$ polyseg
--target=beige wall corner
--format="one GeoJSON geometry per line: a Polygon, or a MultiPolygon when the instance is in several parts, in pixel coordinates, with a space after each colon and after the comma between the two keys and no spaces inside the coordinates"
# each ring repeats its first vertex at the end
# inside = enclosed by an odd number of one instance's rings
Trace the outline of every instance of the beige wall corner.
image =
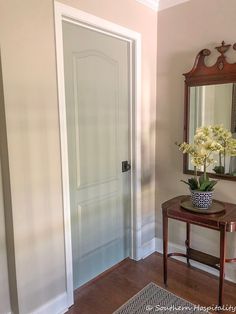
{"type": "Polygon", "coordinates": [[[3,194],[2,187],[2,183],[1,166],[0,169],[0,301],[1,299],[0,306],[0,313],[11,313],[10,297],[8,279],[8,274],[7,257],[6,247],[5,226],[5,222],[4,207],[3,194]]]}
{"type": "Polygon", "coordinates": [[[3,89],[1,54],[0,51],[0,243],[1,241],[0,250],[0,268],[1,266],[0,277],[1,282],[0,291],[0,313],[10,313],[11,311],[18,312],[18,301],[16,283],[16,274],[15,263],[14,244],[13,233],[12,212],[10,186],[9,168],[8,157],[8,150],[6,130],[5,107],[3,89]]]}
{"type": "MultiPolygon", "coordinates": [[[[224,0],[215,1],[211,0],[206,1],[202,0],[192,0],[190,1],[162,11],[158,15],[158,47],[157,70],[158,74],[157,81],[157,162],[156,170],[157,190],[157,198],[156,233],[158,238],[162,236],[161,213],[161,203],[177,195],[188,194],[185,186],[179,180],[186,178],[182,171],[182,155],[173,143],[183,141],[184,88],[184,78],[181,74],[188,71],[192,68],[196,55],[201,49],[206,48],[212,49],[223,40],[227,43],[235,43],[235,20],[236,8],[234,0],[228,0],[226,6],[224,0]]],[[[195,248],[204,250],[211,254],[218,254],[218,232],[203,229],[198,227],[194,227],[192,233],[192,243],[195,248]]],[[[217,185],[215,194],[217,199],[236,203],[235,192],[236,182],[233,182],[221,180],[217,185]]],[[[183,244],[185,236],[184,224],[180,223],[172,222],[170,230],[170,241],[179,244],[183,244]]],[[[236,255],[236,235],[228,234],[228,254],[231,258],[236,255]]],[[[235,269],[233,272],[232,266],[228,265],[227,270],[227,276],[236,281],[236,276],[235,269]]]]}

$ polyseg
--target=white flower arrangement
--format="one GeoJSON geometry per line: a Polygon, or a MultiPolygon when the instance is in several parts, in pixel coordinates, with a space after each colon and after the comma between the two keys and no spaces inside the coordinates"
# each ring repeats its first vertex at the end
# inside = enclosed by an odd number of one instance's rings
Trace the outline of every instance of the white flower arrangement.
{"type": "Polygon", "coordinates": [[[213,126],[204,126],[197,129],[194,138],[193,144],[191,144],[184,142],[178,145],[180,151],[191,156],[191,162],[194,167],[195,173],[195,177],[188,180],[188,182],[182,181],[189,185],[191,190],[212,191],[217,181],[213,180],[210,181],[207,175],[206,170],[209,166],[217,163],[216,152],[219,156],[219,166],[215,166],[214,171],[218,173],[224,173],[225,169],[225,156],[236,156],[236,139],[232,138],[232,133],[226,129],[221,125],[217,125],[213,126]],[[197,171],[203,168],[203,175],[198,178],[197,171]],[[221,163],[223,158],[223,164],[221,163]]]}

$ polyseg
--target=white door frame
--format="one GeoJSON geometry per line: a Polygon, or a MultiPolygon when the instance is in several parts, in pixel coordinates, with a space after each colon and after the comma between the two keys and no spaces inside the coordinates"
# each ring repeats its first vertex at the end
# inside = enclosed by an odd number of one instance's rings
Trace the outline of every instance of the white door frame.
{"type": "Polygon", "coordinates": [[[71,232],[70,213],[69,173],[68,168],[67,128],[66,117],[65,91],[64,76],[63,48],[62,21],[66,20],[70,22],[127,41],[130,47],[130,79],[131,77],[130,88],[131,91],[130,96],[130,120],[131,132],[130,137],[132,170],[131,171],[131,258],[138,260],[142,257],[141,236],[141,177],[141,34],[103,19],[55,1],[54,3],[55,17],[56,51],[59,110],[60,135],[61,153],[62,181],[63,195],[64,229],[66,271],[67,299],[68,307],[73,304],[73,280],[72,257],[71,232]]]}

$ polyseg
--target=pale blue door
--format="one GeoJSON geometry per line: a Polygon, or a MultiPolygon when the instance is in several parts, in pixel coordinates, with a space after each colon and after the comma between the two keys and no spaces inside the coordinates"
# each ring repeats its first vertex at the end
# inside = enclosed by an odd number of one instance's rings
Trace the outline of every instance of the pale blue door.
{"type": "Polygon", "coordinates": [[[130,130],[129,93],[129,46],[126,41],[68,22],[63,22],[64,65],[67,118],[71,211],[72,239],[74,284],[75,289],[130,255],[130,213],[131,207],[130,172],[122,172],[122,161],[130,161],[130,151],[129,134],[130,130]]]}

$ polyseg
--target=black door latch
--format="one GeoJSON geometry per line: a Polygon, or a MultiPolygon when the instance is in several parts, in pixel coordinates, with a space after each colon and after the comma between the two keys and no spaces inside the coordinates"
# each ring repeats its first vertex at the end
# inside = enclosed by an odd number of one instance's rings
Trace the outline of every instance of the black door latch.
{"type": "Polygon", "coordinates": [[[131,166],[129,162],[127,161],[122,161],[122,172],[126,172],[130,170],[131,168],[131,166]]]}

